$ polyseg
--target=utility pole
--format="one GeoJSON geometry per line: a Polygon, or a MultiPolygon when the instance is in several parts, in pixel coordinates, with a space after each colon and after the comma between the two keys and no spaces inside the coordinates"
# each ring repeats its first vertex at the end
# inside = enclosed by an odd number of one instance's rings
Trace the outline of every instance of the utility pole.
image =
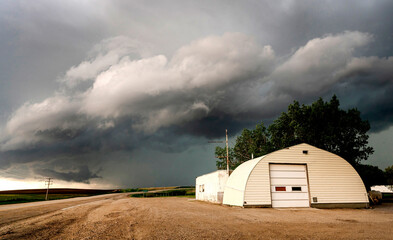
{"type": "Polygon", "coordinates": [[[50,177],[46,178],[49,179],[45,181],[45,185],[47,185],[47,188],[45,200],[49,200],[48,199],[49,186],[53,184],[52,178],[48,178],[50,177]]]}
{"type": "MultiPolygon", "coordinates": [[[[226,146],[226,151],[227,167],[227,173],[229,176],[229,151],[228,136],[228,132],[226,128],[225,132],[226,130],[226,142],[225,140],[226,146]]],[[[224,143],[224,141],[209,141],[209,143],[224,143]]],[[[218,158],[224,157],[226,156],[222,156],[218,158]]]]}
{"type": "Polygon", "coordinates": [[[227,159],[227,173],[229,177],[229,154],[228,139],[228,132],[226,128],[226,147],[227,157],[226,155],[227,159]]]}

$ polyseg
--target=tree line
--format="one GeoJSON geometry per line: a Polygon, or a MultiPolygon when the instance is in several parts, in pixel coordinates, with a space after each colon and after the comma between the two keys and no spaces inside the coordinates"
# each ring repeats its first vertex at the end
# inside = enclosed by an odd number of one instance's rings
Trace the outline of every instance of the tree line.
{"type": "MultiPolygon", "coordinates": [[[[229,163],[230,169],[234,169],[242,163],[250,159],[252,154],[255,157],[262,156],[274,151],[302,143],[307,143],[314,146],[328,151],[334,153],[348,161],[358,172],[368,189],[371,185],[387,184],[389,180],[393,185],[393,166],[386,168],[385,172],[375,166],[363,164],[374,151],[372,147],[368,146],[368,132],[370,129],[369,121],[361,119],[360,112],[355,108],[344,110],[340,108],[340,104],[338,99],[335,95],[327,102],[320,98],[310,105],[301,105],[296,101],[289,105],[287,112],[284,112],[267,127],[262,122],[256,125],[255,129],[243,129],[240,135],[236,137],[236,142],[233,148],[229,148],[229,163]]],[[[226,148],[217,146],[215,150],[217,169],[226,169],[226,148]]]]}

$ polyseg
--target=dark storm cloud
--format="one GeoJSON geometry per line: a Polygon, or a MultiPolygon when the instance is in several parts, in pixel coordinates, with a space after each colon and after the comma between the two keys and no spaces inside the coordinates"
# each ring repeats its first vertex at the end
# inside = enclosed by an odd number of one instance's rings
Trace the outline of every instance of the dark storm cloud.
{"type": "Polygon", "coordinates": [[[339,75],[345,88],[351,89],[351,91],[356,92],[358,96],[357,108],[363,113],[364,118],[369,120],[372,127],[372,131],[377,132],[386,129],[392,125],[393,109],[392,104],[393,98],[391,93],[393,89],[393,58],[391,57],[386,58],[368,57],[353,58],[342,71],[339,75]]]}
{"type": "Polygon", "coordinates": [[[51,169],[43,168],[34,169],[34,173],[44,176],[46,176],[61,180],[88,183],[90,179],[99,178],[101,177],[96,174],[97,173],[92,173],[86,165],[84,165],[80,167],[75,171],[70,171],[64,172],[58,171],[51,169]]]}
{"type": "MultiPolygon", "coordinates": [[[[240,33],[229,33],[222,36],[212,36],[197,40],[181,48],[169,59],[162,55],[133,60],[127,55],[128,51],[108,62],[105,54],[98,52],[95,58],[71,68],[62,81],[68,88],[78,87],[76,80],[86,81],[92,78],[91,87],[84,92],[64,90],[38,103],[26,103],[14,112],[6,124],[1,142],[1,152],[13,155],[14,162],[34,162],[51,161],[52,157],[66,156],[76,164],[82,159],[78,155],[99,152],[129,151],[139,146],[158,148],[163,151],[169,152],[176,148],[156,144],[159,136],[159,130],[189,122],[200,120],[208,116],[210,111],[219,112],[220,108],[229,116],[244,109],[227,106],[228,99],[234,97],[241,98],[243,94],[239,89],[253,84],[271,71],[274,61],[274,53],[269,46],[259,46],[252,38],[240,33]],[[156,135],[153,141],[144,142],[144,136],[156,135]]],[[[107,45],[114,49],[108,52],[118,52],[119,45],[110,41],[107,45]]],[[[164,143],[174,145],[170,138],[166,137],[164,143]]],[[[91,157],[84,156],[82,161],[90,161],[91,157]]],[[[78,176],[76,172],[68,176],[78,176]]],[[[172,135],[172,139],[180,137],[172,135]]]]}
{"type": "Polygon", "coordinates": [[[43,1],[39,4],[21,1],[16,3],[8,2],[0,7],[2,30],[1,43],[7,43],[7,49],[0,44],[0,49],[6,50],[8,58],[0,57],[0,68],[5,70],[0,83],[5,83],[0,95],[9,105],[0,105],[0,109],[5,109],[0,118],[3,122],[0,140],[0,168],[9,169],[18,164],[27,164],[32,170],[31,174],[48,175],[68,181],[88,182],[90,178],[102,177],[112,179],[113,171],[125,171],[123,184],[127,182],[127,171],[135,173],[143,157],[161,178],[154,181],[165,181],[165,172],[153,162],[163,154],[168,157],[183,153],[194,146],[203,146],[207,139],[221,138],[226,128],[233,135],[245,127],[252,127],[262,120],[269,122],[295,100],[308,104],[321,96],[327,98],[336,92],[344,106],[359,108],[365,118],[370,120],[373,131],[380,131],[392,125],[391,101],[393,58],[392,34],[393,24],[389,17],[393,6],[391,1],[318,2],[308,1],[253,2],[241,3],[234,0],[231,5],[226,2],[183,2],[175,5],[162,1],[148,7],[143,3],[118,1],[80,4],[43,1]],[[124,169],[116,168],[117,164],[124,164],[124,169]]]}
{"type": "Polygon", "coordinates": [[[362,111],[364,118],[369,120],[372,128],[371,131],[374,132],[378,132],[384,130],[388,128],[392,125],[393,113],[393,98],[392,94],[393,88],[393,83],[389,84],[391,85],[386,86],[382,89],[377,90],[379,91],[368,92],[363,95],[359,102],[359,110],[362,111]]]}

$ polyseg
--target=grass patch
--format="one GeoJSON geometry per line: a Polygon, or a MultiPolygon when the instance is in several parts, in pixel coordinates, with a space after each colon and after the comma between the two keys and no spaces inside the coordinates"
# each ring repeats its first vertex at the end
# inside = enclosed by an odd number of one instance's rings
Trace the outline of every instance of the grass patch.
{"type": "Polygon", "coordinates": [[[195,197],[195,189],[193,188],[173,188],[175,189],[164,190],[160,190],[151,192],[142,192],[131,194],[130,197],[146,198],[153,197],[175,197],[173,196],[180,197],[195,197]]]}
{"type": "Polygon", "coordinates": [[[139,188],[129,188],[125,189],[120,189],[120,192],[124,193],[129,192],[136,192],[143,191],[139,188]]]}
{"type": "Polygon", "coordinates": [[[393,202],[393,193],[382,193],[383,197],[382,195],[382,201],[385,202],[393,202]]]}
{"type": "MultiPolygon", "coordinates": [[[[21,203],[31,202],[40,201],[44,201],[45,199],[45,194],[0,194],[0,205],[8,204],[21,203]]],[[[48,196],[49,200],[62,199],[72,198],[77,197],[86,197],[96,195],[98,194],[49,194],[48,196]]]]}

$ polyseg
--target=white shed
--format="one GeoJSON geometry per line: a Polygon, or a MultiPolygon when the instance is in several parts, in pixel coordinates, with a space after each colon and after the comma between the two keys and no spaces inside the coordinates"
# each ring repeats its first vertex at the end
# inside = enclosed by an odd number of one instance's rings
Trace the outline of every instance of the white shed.
{"type": "Polygon", "coordinates": [[[247,161],[235,169],[229,177],[224,190],[223,204],[235,206],[250,207],[301,207],[334,208],[338,207],[361,208],[368,206],[368,199],[366,190],[361,178],[353,167],[344,159],[332,153],[312,146],[304,143],[270,153],[261,157],[247,161]]]}
{"type": "Polygon", "coordinates": [[[223,199],[224,188],[226,183],[228,179],[228,175],[226,170],[219,170],[214,172],[203,175],[196,178],[196,187],[195,191],[197,200],[207,201],[215,203],[222,203],[223,199]]]}
{"type": "Polygon", "coordinates": [[[393,185],[374,185],[376,186],[371,186],[371,190],[378,191],[382,193],[393,193],[393,185]]]}

